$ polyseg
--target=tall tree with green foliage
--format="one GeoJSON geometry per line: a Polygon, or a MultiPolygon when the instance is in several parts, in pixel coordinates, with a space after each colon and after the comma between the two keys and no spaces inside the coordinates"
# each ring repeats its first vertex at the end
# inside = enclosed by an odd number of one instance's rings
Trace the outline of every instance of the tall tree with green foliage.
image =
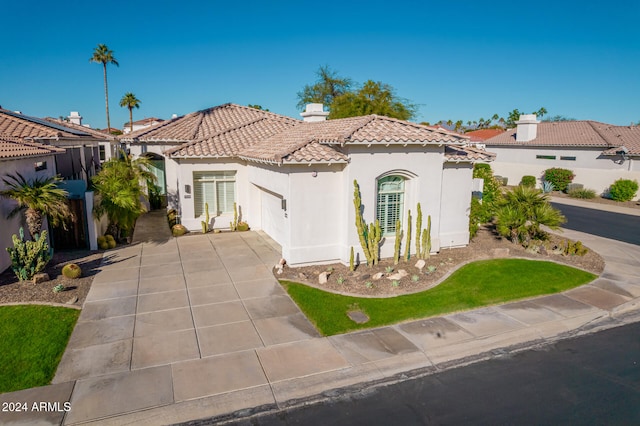
{"type": "Polygon", "coordinates": [[[113,51],[108,48],[105,44],[99,44],[94,50],[93,54],[89,61],[102,64],[103,68],[105,95],[106,110],[107,126],[108,132],[111,132],[109,109],[108,89],[107,74],[107,65],[110,64],[114,65],[119,66],[119,64],[113,55],[113,51]]]}
{"type": "MultiPolygon", "coordinates": [[[[509,114],[505,123],[507,128],[512,128],[516,126],[516,121],[520,120],[520,115],[527,113],[522,113],[517,109],[513,109],[509,114]]],[[[536,114],[537,118],[541,118],[549,112],[542,106],[540,109],[531,113],[532,114],[536,114]]]]}
{"type": "Polygon", "coordinates": [[[403,120],[408,120],[414,117],[418,108],[406,100],[398,97],[392,87],[385,83],[368,80],[361,88],[354,92],[348,92],[335,98],[333,102],[330,106],[330,119],[342,118],[375,114],[403,120]]]}
{"type": "Polygon", "coordinates": [[[130,128],[130,132],[133,132],[133,125],[132,112],[133,108],[139,108],[141,102],[132,92],[128,92],[121,98],[119,106],[128,108],[130,120],[129,121],[130,128]]]}
{"type": "Polygon", "coordinates": [[[309,103],[321,103],[328,107],[333,103],[334,99],[344,94],[349,92],[353,83],[350,79],[339,76],[336,71],[333,70],[327,65],[320,67],[316,74],[318,78],[314,84],[310,85],[305,85],[302,91],[298,92],[297,96],[299,100],[297,105],[301,110],[309,103]]]}
{"type": "Polygon", "coordinates": [[[156,178],[149,170],[151,163],[147,158],[141,157],[134,160],[130,156],[122,155],[118,158],[113,158],[103,164],[102,169],[92,180],[93,187],[96,193],[96,202],[94,208],[94,216],[99,217],[106,214],[109,221],[107,233],[112,235],[117,239],[128,236],[139,215],[146,211],[145,207],[141,200],[148,197],[144,187],[151,187],[154,183],[156,178]]]}
{"type": "Polygon", "coordinates": [[[0,196],[14,200],[18,203],[15,208],[9,212],[8,217],[10,218],[24,211],[27,227],[33,239],[40,234],[44,217],[47,217],[52,225],[56,226],[63,224],[65,220],[75,220],[74,216],[69,207],[67,199],[69,193],[57,185],[63,180],[59,177],[45,177],[28,180],[18,172],[13,175],[6,175],[2,180],[7,187],[0,192],[0,196]]]}

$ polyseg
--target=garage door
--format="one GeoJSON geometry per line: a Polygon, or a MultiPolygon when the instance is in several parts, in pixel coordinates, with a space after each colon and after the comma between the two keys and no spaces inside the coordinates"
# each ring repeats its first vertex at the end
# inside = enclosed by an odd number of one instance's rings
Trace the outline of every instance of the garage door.
{"type": "Polygon", "coordinates": [[[262,189],[261,192],[261,210],[262,230],[277,242],[282,245],[283,245],[285,238],[285,212],[282,208],[282,202],[283,198],[281,195],[262,189]]]}

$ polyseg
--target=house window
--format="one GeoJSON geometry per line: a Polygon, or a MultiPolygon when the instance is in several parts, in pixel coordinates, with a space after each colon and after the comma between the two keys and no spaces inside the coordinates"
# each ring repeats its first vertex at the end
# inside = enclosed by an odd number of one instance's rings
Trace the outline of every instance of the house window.
{"type": "Polygon", "coordinates": [[[576,161],[576,157],[574,156],[562,156],[561,155],[560,160],[575,161],[576,161]]]}
{"type": "Polygon", "coordinates": [[[195,218],[200,217],[205,215],[205,203],[208,203],[209,213],[218,216],[222,214],[233,212],[233,205],[235,201],[235,171],[211,171],[209,172],[194,172],[193,176],[194,198],[194,208],[195,218]]]}
{"type": "Polygon", "coordinates": [[[105,146],[101,145],[99,145],[99,160],[102,162],[106,161],[106,150],[105,146]]]}
{"type": "Polygon", "coordinates": [[[556,158],[556,156],[554,155],[536,155],[536,159],[540,159],[555,160],[556,158]]]}
{"type": "Polygon", "coordinates": [[[45,161],[41,162],[36,162],[34,165],[35,171],[47,170],[47,162],[45,161]]]}
{"type": "Polygon", "coordinates": [[[383,235],[395,234],[396,230],[396,220],[402,220],[403,211],[404,195],[405,179],[400,176],[388,176],[378,180],[376,219],[379,221],[381,229],[383,235]]]}

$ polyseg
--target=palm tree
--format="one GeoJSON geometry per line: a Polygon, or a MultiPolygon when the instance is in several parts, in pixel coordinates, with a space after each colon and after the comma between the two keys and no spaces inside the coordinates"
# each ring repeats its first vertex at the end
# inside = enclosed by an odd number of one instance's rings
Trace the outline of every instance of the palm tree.
{"type": "Polygon", "coordinates": [[[128,235],[139,215],[145,212],[145,208],[140,200],[147,197],[144,190],[144,186],[151,187],[156,179],[154,174],[149,172],[150,162],[147,158],[143,157],[133,160],[124,153],[118,158],[113,158],[103,164],[102,169],[91,181],[97,195],[94,213],[97,218],[106,213],[109,222],[107,233],[112,235],[117,239],[128,235]]]}
{"type": "Polygon", "coordinates": [[[132,92],[127,92],[120,101],[120,107],[127,107],[129,110],[130,122],[129,120],[130,127],[130,131],[133,132],[133,128],[132,113],[133,108],[139,108],[141,102],[132,92]]]}
{"type": "Polygon", "coordinates": [[[93,55],[90,59],[90,62],[100,63],[103,65],[104,83],[105,90],[106,112],[107,124],[108,132],[111,132],[109,110],[108,92],[107,75],[107,64],[111,64],[119,66],[118,61],[114,58],[113,53],[105,44],[99,44],[94,50],[93,55]]]}
{"type": "Polygon", "coordinates": [[[29,182],[19,172],[14,175],[7,175],[2,179],[8,189],[0,191],[0,196],[15,200],[19,204],[8,214],[9,219],[20,212],[25,211],[26,225],[33,239],[40,234],[44,216],[48,217],[52,225],[56,226],[62,223],[67,219],[76,220],[67,203],[68,192],[56,185],[63,180],[59,177],[53,177],[37,178],[29,182]]]}
{"type": "Polygon", "coordinates": [[[505,193],[496,214],[496,228],[500,234],[509,238],[512,242],[517,243],[523,241],[528,242],[532,239],[544,238],[546,234],[541,228],[541,224],[557,230],[566,220],[560,211],[550,206],[548,195],[535,188],[521,185],[505,193]]]}

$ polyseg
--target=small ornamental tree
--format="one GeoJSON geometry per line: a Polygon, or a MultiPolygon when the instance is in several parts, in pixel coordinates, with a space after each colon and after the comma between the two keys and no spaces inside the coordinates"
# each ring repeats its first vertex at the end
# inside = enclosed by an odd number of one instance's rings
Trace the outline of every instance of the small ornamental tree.
{"type": "Polygon", "coordinates": [[[546,181],[552,183],[555,190],[565,192],[568,186],[572,181],[575,176],[571,170],[559,168],[552,168],[545,170],[543,178],[546,181]]]}

